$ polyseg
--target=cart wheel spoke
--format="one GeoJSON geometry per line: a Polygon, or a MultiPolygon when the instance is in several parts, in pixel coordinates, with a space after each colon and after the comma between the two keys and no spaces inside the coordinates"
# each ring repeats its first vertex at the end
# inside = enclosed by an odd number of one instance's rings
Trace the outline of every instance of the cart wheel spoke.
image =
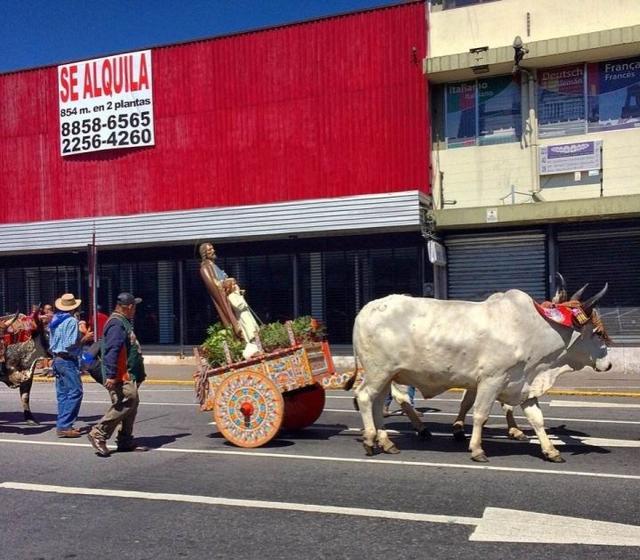
{"type": "Polygon", "coordinates": [[[240,371],[225,378],[217,389],[214,402],[214,418],[219,430],[228,441],[240,447],[249,448],[258,447],[265,444],[275,437],[280,429],[284,414],[284,403],[282,395],[276,385],[262,373],[251,371],[240,371]]]}

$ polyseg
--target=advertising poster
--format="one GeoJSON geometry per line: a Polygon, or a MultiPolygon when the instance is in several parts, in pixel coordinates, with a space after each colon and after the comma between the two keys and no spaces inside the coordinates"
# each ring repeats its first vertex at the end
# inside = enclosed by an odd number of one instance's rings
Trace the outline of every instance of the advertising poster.
{"type": "Polygon", "coordinates": [[[584,64],[538,70],[538,107],[539,137],[543,138],[583,134],[585,133],[586,119],[586,111],[584,91],[585,79],[585,71],[584,64]]]}
{"type": "Polygon", "coordinates": [[[474,81],[455,84],[450,84],[447,88],[447,92],[446,101],[447,105],[446,112],[446,127],[447,143],[448,147],[456,147],[474,145],[476,144],[476,85],[474,81]]]}
{"type": "Polygon", "coordinates": [[[589,132],[638,127],[640,126],[640,57],[588,64],[588,104],[589,108],[588,123],[589,132]]]}
{"type": "Polygon", "coordinates": [[[546,175],[568,173],[579,171],[599,170],[601,166],[601,152],[602,140],[589,141],[566,144],[542,146],[539,153],[540,175],[546,175]]]}
{"type": "Polygon", "coordinates": [[[62,65],[58,67],[58,89],[61,156],[66,156],[104,150],[131,148],[155,145],[154,133],[151,52],[147,50],[62,65]]]}
{"type": "Polygon", "coordinates": [[[521,111],[521,94],[519,85],[509,76],[478,80],[479,118],[479,128],[480,144],[493,144],[513,141],[521,135],[522,122],[521,111]]]}

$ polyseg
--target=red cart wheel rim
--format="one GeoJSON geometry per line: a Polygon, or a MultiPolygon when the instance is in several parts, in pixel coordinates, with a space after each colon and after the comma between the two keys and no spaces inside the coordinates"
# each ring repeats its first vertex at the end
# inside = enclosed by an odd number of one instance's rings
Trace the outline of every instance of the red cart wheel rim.
{"type": "Polygon", "coordinates": [[[250,372],[237,372],[224,379],[217,389],[214,402],[214,419],[219,430],[228,441],[237,446],[247,448],[258,447],[265,444],[275,437],[280,429],[284,414],[284,403],[282,395],[276,385],[269,379],[260,373],[250,372]]]}
{"type": "Polygon", "coordinates": [[[325,401],[325,391],[319,384],[315,384],[308,389],[284,395],[284,416],[282,426],[283,429],[292,430],[300,430],[313,424],[319,417],[324,409],[325,401]]]}

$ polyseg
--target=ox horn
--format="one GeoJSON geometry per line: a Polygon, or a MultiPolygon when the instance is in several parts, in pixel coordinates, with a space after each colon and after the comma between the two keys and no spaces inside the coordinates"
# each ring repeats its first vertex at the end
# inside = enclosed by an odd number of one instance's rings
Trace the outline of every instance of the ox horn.
{"type": "Polygon", "coordinates": [[[605,283],[605,285],[602,290],[601,290],[596,294],[582,304],[584,310],[590,310],[594,307],[598,300],[602,298],[606,292],[608,288],[608,283],[605,283]]]}
{"type": "Polygon", "coordinates": [[[556,276],[560,281],[560,286],[556,288],[556,293],[552,299],[553,303],[561,303],[567,301],[567,297],[566,284],[564,277],[558,272],[556,272],[556,276]]]}
{"type": "Polygon", "coordinates": [[[585,290],[589,285],[589,283],[586,283],[583,287],[576,291],[569,299],[572,301],[576,300],[580,300],[585,290]]]}
{"type": "Polygon", "coordinates": [[[5,328],[8,328],[17,318],[19,314],[19,309],[14,315],[4,322],[2,326],[5,328]]]}

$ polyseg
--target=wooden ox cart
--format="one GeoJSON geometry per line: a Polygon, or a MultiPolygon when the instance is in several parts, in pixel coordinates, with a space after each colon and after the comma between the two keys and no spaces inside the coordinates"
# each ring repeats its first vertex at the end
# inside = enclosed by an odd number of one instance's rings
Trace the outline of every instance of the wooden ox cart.
{"type": "Polygon", "coordinates": [[[228,441],[240,447],[250,448],[262,446],[272,440],[281,429],[298,430],[313,424],[323,411],[325,400],[325,389],[342,388],[350,375],[336,373],[328,343],[320,342],[296,344],[292,337],[290,347],[269,353],[264,353],[248,360],[213,368],[207,362],[198,348],[194,349],[198,368],[194,376],[197,397],[202,411],[213,411],[213,418],[219,430],[228,441]]]}

